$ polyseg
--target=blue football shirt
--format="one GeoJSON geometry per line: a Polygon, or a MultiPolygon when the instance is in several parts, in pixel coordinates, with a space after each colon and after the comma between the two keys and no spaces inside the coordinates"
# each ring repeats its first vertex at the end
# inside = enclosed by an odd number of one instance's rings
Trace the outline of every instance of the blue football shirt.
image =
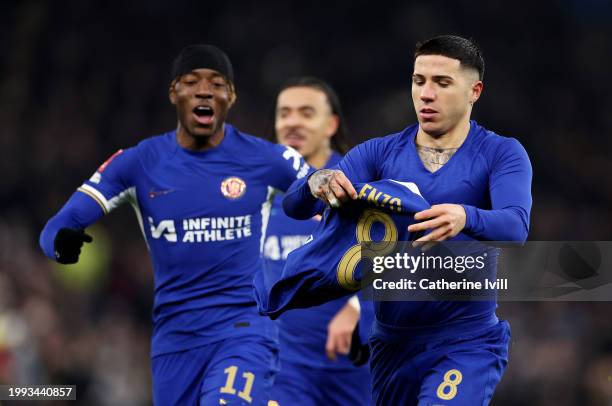
{"type": "MultiPolygon", "coordinates": [[[[466,224],[464,230],[452,240],[461,241],[485,240],[492,241],[523,241],[527,238],[532,199],[531,194],[532,169],[527,153],[517,139],[502,137],[471,120],[469,134],[458,150],[442,168],[432,173],[425,168],[418,154],[415,141],[418,125],[413,125],[398,133],[369,140],[352,149],[337,166],[353,184],[389,179],[416,183],[423,197],[432,205],[446,203],[462,204],[466,212],[466,224]]],[[[496,301],[460,302],[447,301],[433,302],[416,302],[377,302],[375,308],[377,321],[385,325],[399,327],[443,326],[453,322],[478,319],[487,320],[494,316],[496,301]]],[[[306,179],[294,183],[283,200],[284,211],[292,217],[301,218],[318,209],[321,204],[310,195],[306,179]]]]}
{"type": "Polygon", "coordinates": [[[276,190],[285,191],[294,180],[307,174],[309,167],[295,150],[245,134],[226,124],[224,140],[216,147],[200,153],[184,149],[177,143],[175,131],[146,139],[134,147],[118,152],[100,167],[94,175],[81,186],[64,208],[74,207],[70,219],[59,222],[62,212],[50,221],[41,235],[41,244],[46,254],[53,258],[53,230],[63,227],[84,228],[123,202],[128,202],[134,207],[152,259],[155,291],[153,315],[154,329],[152,341],[152,355],[181,351],[243,334],[274,335],[275,328],[270,321],[258,315],[252,295],[253,274],[262,267],[261,251],[273,196],[276,190]],[[98,203],[94,211],[91,201],[98,203]]]}

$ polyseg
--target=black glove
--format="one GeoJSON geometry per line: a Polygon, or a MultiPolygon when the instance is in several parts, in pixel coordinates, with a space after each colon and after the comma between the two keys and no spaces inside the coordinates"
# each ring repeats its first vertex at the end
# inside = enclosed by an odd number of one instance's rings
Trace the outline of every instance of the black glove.
{"type": "Polygon", "coordinates": [[[362,344],[359,332],[359,324],[358,322],[353,331],[352,335],[351,344],[348,356],[353,365],[358,367],[363,365],[368,362],[370,355],[370,349],[368,344],[362,344]]]}
{"type": "Polygon", "coordinates": [[[73,264],[77,262],[81,251],[81,248],[84,242],[89,243],[93,241],[92,237],[84,232],[84,230],[80,230],[69,228],[61,228],[58,232],[54,240],[54,249],[56,260],[62,264],[73,264]]]}

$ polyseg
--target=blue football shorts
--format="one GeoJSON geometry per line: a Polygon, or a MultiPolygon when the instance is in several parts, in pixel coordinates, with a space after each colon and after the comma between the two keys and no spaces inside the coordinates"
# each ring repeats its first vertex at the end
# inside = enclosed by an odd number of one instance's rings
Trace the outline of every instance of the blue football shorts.
{"type": "Polygon", "coordinates": [[[391,338],[386,334],[378,334],[376,326],[370,341],[372,354],[371,363],[373,398],[376,405],[416,405],[420,406],[461,405],[469,406],[486,405],[490,402],[496,386],[500,381],[508,361],[508,350],[510,339],[510,329],[507,321],[499,321],[493,325],[467,333],[441,336],[418,336],[398,338],[391,338]]]}
{"type": "Polygon", "coordinates": [[[155,405],[199,405],[203,406],[220,405],[234,405],[267,406],[274,378],[278,370],[278,351],[276,342],[266,337],[249,336],[247,337],[238,337],[180,352],[159,355],[152,359],[153,400],[155,405]]]}
{"type": "Polygon", "coordinates": [[[282,360],[281,369],[276,378],[272,391],[271,399],[277,402],[278,406],[317,406],[321,405],[330,406],[340,406],[353,405],[366,406],[371,405],[370,372],[367,365],[346,369],[333,369],[315,368],[282,360]]]}

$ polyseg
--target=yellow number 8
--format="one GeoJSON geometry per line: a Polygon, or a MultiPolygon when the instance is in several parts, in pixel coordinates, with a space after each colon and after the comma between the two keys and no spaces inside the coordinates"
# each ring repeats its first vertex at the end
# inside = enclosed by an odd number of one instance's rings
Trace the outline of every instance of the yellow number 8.
{"type": "Polygon", "coordinates": [[[347,250],[339,262],[337,269],[337,279],[339,284],[346,289],[353,290],[358,290],[360,287],[360,283],[354,280],[354,276],[357,265],[363,257],[371,259],[377,256],[383,256],[392,251],[396,245],[398,234],[397,228],[391,217],[387,214],[375,209],[368,209],[362,213],[357,223],[356,230],[356,236],[358,243],[347,250]],[[385,229],[385,234],[381,241],[368,244],[367,248],[362,248],[360,244],[364,242],[372,242],[371,233],[372,226],[377,222],[382,223],[385,229]]]}
{"type": "Polygon", "coordinates": [[[461,383],[462,379],[462,375],[460,371],[456,369],[451,369],[444,374],[443,381],[438,387],[437,390],[437,395],[440,399],[447,400],[451,400],[456,396],[457,392],[457,386],[461,383]],[[444,393],[446,388],[449,388],[448,393],[444,393]]]}

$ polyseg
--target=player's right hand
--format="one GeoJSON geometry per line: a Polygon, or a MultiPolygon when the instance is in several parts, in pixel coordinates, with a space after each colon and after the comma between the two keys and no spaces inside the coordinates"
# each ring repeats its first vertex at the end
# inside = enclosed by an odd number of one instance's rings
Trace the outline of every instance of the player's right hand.
{"type": "Polygon", "coordinates": [[[339,170],[323,169],[315,172],[309,177],[308,182],[310,190],[313,195],[332,207],[339,207],[343,202],[357,198],[357,194],[353,186],[343,172],[339,170]]]}
{"type": "Polygon", "coordinates": [[[333,318],[328,325],[328,331],[326,344],[325,348],[327,356],[330,360],[337,360],[337,354],[347,355],[349,353],[351,346],[352,338],[355,327],[358,323],[360,315],[360,310],[356,309],[353,305],[347,302],[343,307],[333,318]]]}
{"type": "Polygon", "coordinates": [[[93,238],[82,230],[70,228],[61,228],[56,235],[54,242],[54,248],[56,260],[62,264],[73,264],[77,262],[81,251],[81,248],[84,242],[89,243],[93,241],[93,238]]]}

